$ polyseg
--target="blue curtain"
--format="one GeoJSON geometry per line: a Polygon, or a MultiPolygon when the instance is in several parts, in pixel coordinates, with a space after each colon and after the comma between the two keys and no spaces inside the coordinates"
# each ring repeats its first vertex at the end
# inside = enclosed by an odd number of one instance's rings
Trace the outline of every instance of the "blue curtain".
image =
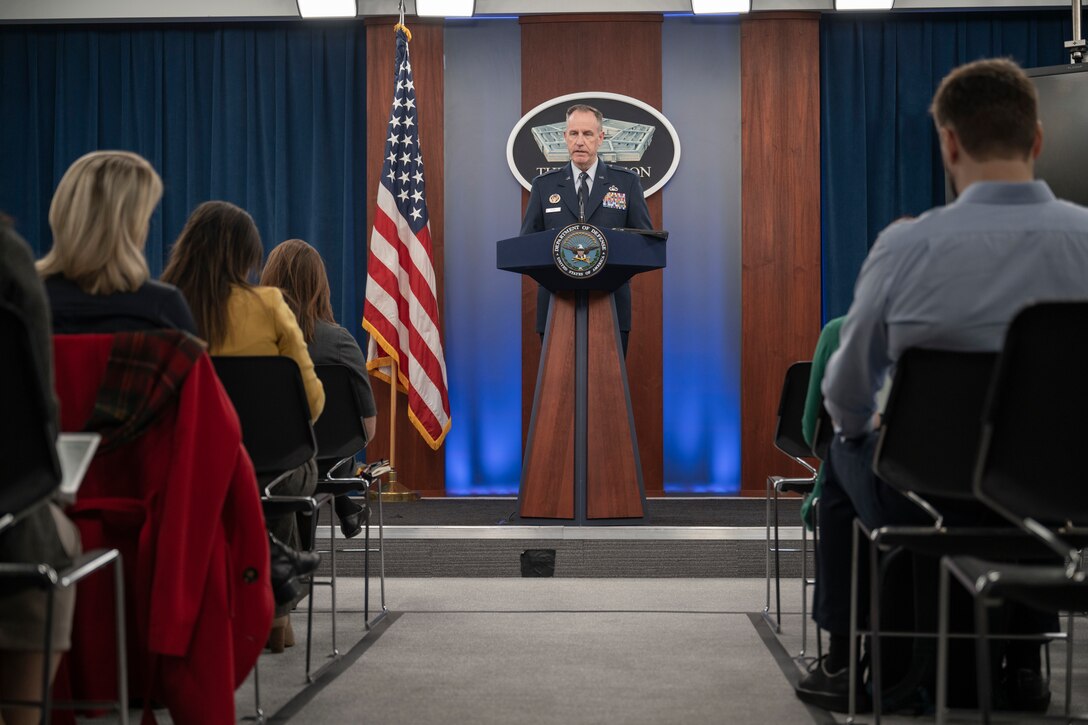
{"type": "Polygon", "coordinates": [[[939,81],[955,66],[984,57],[1011,57],[1026,68],[1068,63],[1063,42],[1071,38],[1070,12],[1059,12],[948,13],[902,14],[878,17],[825,14],[821,23],[821,140],[823,315],[825,320],[845,313],[853,297],[853,284],[869,248],[881,230],[901,215],[916,215],[945,201],[945,184],[936,135],[927,109],[939,81]]]}
{"type": "Polygon", "coordinates": [[[259,227],[266,250],[291,237],[303,238],[319,249],[329,270],[334,310],[341,323],[359,337],[366,262],[365,105],[365,27],[359,22],[313,25],[295,23],[165,26],[3,26],[0,32],[0,208],[15,218],[18,229],[41,256],[52,243],[46,216],[54,188],[71,162],[86,152],[101,149],[129,149],[147,158],[164,178],[164,198],[152,221],[146,253],[154,276],[160,274],[170,247],[191,210],[202,201],[221,198],[248,209],[259,227]]]}

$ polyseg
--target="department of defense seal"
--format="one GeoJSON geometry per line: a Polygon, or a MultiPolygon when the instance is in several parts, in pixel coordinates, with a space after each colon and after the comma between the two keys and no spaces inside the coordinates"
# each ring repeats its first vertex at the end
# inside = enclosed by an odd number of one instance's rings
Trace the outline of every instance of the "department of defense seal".
{"type": "Polygon", "coordinates": [[[607,260],[608,252],[607,241],[603,233],[595,226],[583,223],[576,223],[567,226],[560,230],[553,243],[553,257],[557,268],[570,278],[583,279],[594,276],[603,268],[607,260]]]}

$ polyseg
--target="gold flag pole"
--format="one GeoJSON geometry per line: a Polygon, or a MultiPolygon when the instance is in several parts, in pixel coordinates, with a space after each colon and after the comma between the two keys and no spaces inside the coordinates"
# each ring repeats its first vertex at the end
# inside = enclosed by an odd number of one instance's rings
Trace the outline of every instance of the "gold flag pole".
{"type": "Polygon", "coordinates": [[[394,358],[390,365],[390,382],[389,463],[390,469],[387,486],[381,491],[382,501],[398,501],[417,500],[421,497],[417,492],[410,490],[398,481],[398,472],[396,466],[397,397],[398,363],[394,358]]]}

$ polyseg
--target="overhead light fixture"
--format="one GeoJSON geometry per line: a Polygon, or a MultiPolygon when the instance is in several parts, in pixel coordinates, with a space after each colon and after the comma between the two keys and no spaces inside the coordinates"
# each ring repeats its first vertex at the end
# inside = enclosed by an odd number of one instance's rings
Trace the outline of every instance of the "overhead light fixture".
{"type": "Polygon", "coordinates": [[[296,0],[299,13],[302,18],[354,17],[358,14],[356,0],[296,0]]]}
{"type": "Polygon", "coordinates": [[[710,14],[739,14],[751,12],[751,0],[691,0],[692,12],[697,15],[710,14]]]}
{"type": "Polygon", "coordinates": [[[841,11],[883,10],[891,10],[893,6],[894,0],[835,0],[834,5],[836,10],[841,11]]]}
{"type": "Polygon", "coordinates": [[[473,17],[475,8],[475,0],[416,0],[416,15],[422,17],[445,17],[449,18],[462,17],[473,17]]]}

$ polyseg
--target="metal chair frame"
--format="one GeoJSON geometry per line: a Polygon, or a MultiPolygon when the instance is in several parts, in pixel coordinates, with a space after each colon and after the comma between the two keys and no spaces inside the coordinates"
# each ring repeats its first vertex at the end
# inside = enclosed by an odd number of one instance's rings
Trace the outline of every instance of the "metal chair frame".
{"type": "MultiPolygon", "coordinates": [[[[806,526],[801,525],[801,548],[782,547],[779,534],[779,493],[810,493],[814,487],[817,474],[816,469],[798,454],[811,453],[799,434],[800,422],[811,364],[810,360],[792,363],[787,370],[779,403],[775,447],[810,473],[807,477],[768,476],[766,482],[766,553],[766,596],[762,616],[775,633],[781,633],[781,598],[780,553],[799,553],[801,557],[801,614],[802,644],[796,658],[805,659],[807,650],[808,608],[808,589],[811,583],[808,573],[808,539],[806,526]],[[774,566],[775,611],[771,614],[772,557],[774,566]]],[[[818,654],[821,648],[820,639],[817,635],[818,654]]]]}

